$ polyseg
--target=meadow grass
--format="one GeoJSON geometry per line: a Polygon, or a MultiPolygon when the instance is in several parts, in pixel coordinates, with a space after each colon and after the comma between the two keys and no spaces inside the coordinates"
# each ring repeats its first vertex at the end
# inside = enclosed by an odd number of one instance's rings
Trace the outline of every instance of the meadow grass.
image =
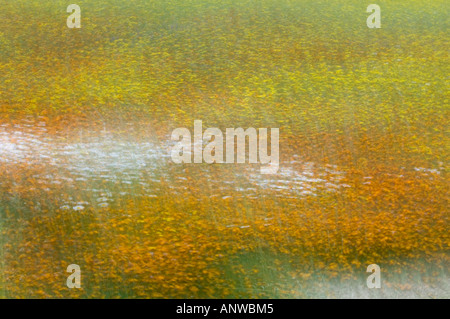
{"type": "MultiPolygon", "coordinates": [[[[127,143],[148,141],[163,144],[175,127],[192,128],[194,120],[203,120],[203,127],[279,127],[281,163],[301,172],[303,163],[315,162],[314,177],[325,167],[336,167],[344,173],[335,192],[321,190],[305,196],[293,195],[293,189],[264,188],[245,178],[245,168],[223,165],[168,165],[149,175],[147,167],[132,171],[139,177],[126,184],[130,171],[114,172],[119,179],[92,178],[81,180],[70,170],[38,161],[19,162],[0,153],[0,243],[0,298],[149,298],[286,297],[290,298],[329,297],[448,297],[448,65],[448,6],[445,1],[377,1],[382,9],[382,29],[369,29],[366,25],[366,4],[356,1],[225,0],[161,1],[77,1],[82,9],[82,29],[67,29],[66,1],[18,1],[2,3],[0,38],[0,121],[12,145],[18,142],[9,137],[15,126],[32,119],[36,138],[70,145],[101,136],[105,126],[114,136],[113,140],[127,143]],[[382,265],[383,289],[376,293],[365,287],[366,266],[373,263],[382,265]],[[74,262],[82,268],[82,290],[66,289],[66,267],[74,262]],[[71,177],[73,181],[54,184],[45,175],[71,177]],[[100,207],[97,200],[106,195],[108,207],[100,207]],[[245,191],[227,187],[230,180],[245,191]],[[40,122],[45,124],[45,134],[37,129],[40,122]],[[72,208],[85,201],[80,211],[72,208]]],[[[95,156],[87,154],[86,159],[95,162],[95,156]]]]}

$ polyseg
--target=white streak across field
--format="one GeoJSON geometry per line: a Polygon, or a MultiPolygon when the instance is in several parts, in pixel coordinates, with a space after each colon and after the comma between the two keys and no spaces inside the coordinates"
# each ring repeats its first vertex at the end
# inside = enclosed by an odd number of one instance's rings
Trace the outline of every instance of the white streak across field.
{"type": "MultiPolygon", "coordinates": [[[[99,207],[108,207],[110,201],[121,196],[135,196],[158,197],[159,193],[169,190],[174,196],[185,193],[189,188],[189,183],[195,182],[197,176],[206,177],[208,183],[200,186],[212,197],[232,198],[237,196],[257,199],[266,196],[295,197],[311,196],[338,191],[349,186],[342,181],[346,175],[335,165],[327,165],[321,166],[311,162],[303,162],[299,156],[294,156],[291,161],[281,163],[276,175],[262,175],[257,165],[237,164],[216,164],[220,165],[232,165],[231,169],[227,168],[226,173],[217,173],[218,166],[206,164],[190,164],[189,168],[171,162],[170,152],[173,142],[168,140],[164,141],[142,139],[138,141],[126,136],[114,134],[106,131],[99,133],[88,132],[75,137],[52,136],[48,133],[44,123],[25,122],[19,125],[0,124],[0,167],[15,170],[15,165],[20,165],[21,169],[34,165],[41,165],[33,177],[37,182],[29,191],[40,189],[46,191],[64,186],[73,189],[74,193],[86,193],[95,194],[94,199],[90,196],[76,196],[78,200],[61,202],[62,208],[67,209],[82,210],[86,205],[93,204],[99,207]],[[163,179],[166,183],[163,189],[161,186],[163,179]],[[135,192],[137,186],[140,192],[135,192]]],[[[439,169],[413,168],[416,172],[427,175],[429,179],[440,173],[441,165],[439,169]]],[[[365,176],[363,184],[370,184],[372,176],[365,176]]],[[[5,181],[0,181],[1,186],[5,181]]]]}
{"type": "MultiPolygon", "coordinates": [[[[182,168],[169,174],[167,169],[171,163],[169,142],[160,142],[154,141],[138,142],[124,138],[118,138],[106,132],[99,134],[82,134],[73,141],[59,137],[51,137],[43,124],[25,124],[21,125],[0,125],[0,164],[25,165],[39,164],[53,169],[48,171],[44,170],[35,177],[46,185],[75,184],[83,183],[84,191],[98,192],[100,197],[111,191],[104,188],[98,189],[95,183],[105,181],[122,185],[120,195],[132,190],[135,184],[143,186],[148,196],[155,197],[155,186],[164,176],[170,183],[169,188],[176,192],[180,189],[186,189],[186,177],[182,168]]],[[[297,196],[316,195],[320,192],[336,192],[342,187],[350,187],[340,182],[344,175],[334,166],[319,167],[312,162],[302,163],[298,157],[293,161],[281,163],[278,173],[273,175],[262,175],[258,167],[248,165],[243,169],[236,169],[234,174],[216,177],[213,165],[207,169],[206,164],[199,165],[195,173],[206,175],[215,189],[236,194],[236,190],[244,196],[256,197],[267,190],[279,192],[281,196],[297,196]]],[[[107,201],[103,200],[99,204],[107,207],[107,201]]],[[[84,206],[76,203],[76,210],[84,206]]],[[[238,166],[244,164],[220,164],[238,166]]]]}

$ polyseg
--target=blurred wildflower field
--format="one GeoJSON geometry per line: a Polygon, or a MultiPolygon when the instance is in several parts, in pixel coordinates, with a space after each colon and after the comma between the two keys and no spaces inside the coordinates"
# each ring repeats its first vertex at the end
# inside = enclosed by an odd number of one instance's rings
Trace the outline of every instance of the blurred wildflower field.
{"type": "Polygon", "coordinates": [[[81,30],[66,27],[68,1],[0,0],[0,275],[0,298],[289,298],[378,297],[449,298],[448,170],[449,166],[448,108],[448,1],[375,1],[381,8],[382,29],[369,29],[366,25],[368,3],[354,0],[255,0],[75,1],[81,8],[81,30]],[[170,132],[177,127],[192,128],[194,120],[202,120],[204,127],[279,127],[281,166],[277,175],[260,175],[256,164],[171,164],[168,153],[170,132]],[[382,288],[370,290],[366,287],[366,267],[372,263],[381,266],[382,288]],[[82,277],[81,289],[66,288],[67,266],[71,264],[80,264],[82,277]]]}

